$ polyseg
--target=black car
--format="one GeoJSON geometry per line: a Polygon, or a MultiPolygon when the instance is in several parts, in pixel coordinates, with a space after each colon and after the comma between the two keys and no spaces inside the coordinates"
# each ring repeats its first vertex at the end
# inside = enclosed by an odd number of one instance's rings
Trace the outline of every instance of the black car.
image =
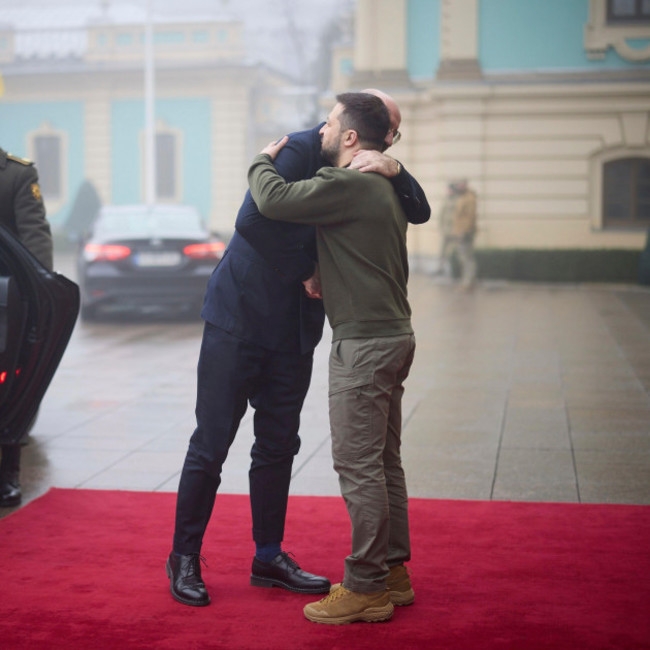
{"type": "Polygon", "coordinates": [[[71,336],[79,310],[79,290],[76,284],[63,276],[46,270],[8,230],[0,226],[0,444],[15,444],[27,433],[71,336]]]}
{"type": "Polygon", "coordinates": [[[209,232],[196,209],[190,206],[168,205],[128,205],[124,206],[106,206],[101,209],[89,237],[82,244],[78,258],[78,278],[81,288],[81,315],[83,319],[91,319],[97,316],[99,309],[134,309],[141,311],[156,311],[174,309],[190,310],[198,315],[209,277],[224,253],[225,244],[221,238],[209,232]]]}

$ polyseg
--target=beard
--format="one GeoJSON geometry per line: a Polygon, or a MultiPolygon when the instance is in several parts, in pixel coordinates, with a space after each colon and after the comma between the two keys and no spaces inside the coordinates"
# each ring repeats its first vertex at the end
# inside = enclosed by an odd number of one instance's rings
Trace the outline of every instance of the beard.
{"type": "Polygon", "coordinates": [[[321,143],[321,156],[329,165],[336,166],[338,159],[340,148],[340,140],[337,140],[335,143],[327,145],[321,143]]]}

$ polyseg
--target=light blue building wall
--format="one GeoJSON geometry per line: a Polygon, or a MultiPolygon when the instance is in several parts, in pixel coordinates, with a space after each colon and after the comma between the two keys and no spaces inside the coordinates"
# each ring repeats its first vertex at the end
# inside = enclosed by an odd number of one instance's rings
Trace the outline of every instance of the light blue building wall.
{"type": "MultiPolygon", "coordinates": [[[[584,29],[589,17],[589,0],[479,0],[478,46],[480,67],[484,73],[587,71],[644,68],[650,68],[650,62],[632,62],[623,60],[613,49],[608,50],[603,60],[588,59],[584,47],[584,29]]],[[[408,72],[413,79],[434,79],[441,59],[440,43],[441,37],[441,0],[408,0],[407,32],[407,60],[408,72]]],[[[648,40],[628,43],[632,47],[645,47],[648,40]]]]}
{"type": "MultiPolygon", "coordinates": [[[[182,171],[182,189],[181,202],[194,205],[206,220],[209,215],[213,186],[210,144],[211,140],[210,103],[208,99],[196,98],[164,99],[156,101],[155,108],[156,119],[162,121],[165,127],[180,133],[180,163],[182,171]]],[[[142,203],[144,183],[141,174],[142,138],[145,114],[143,100],[115,100],[111,107],[112,152],[111,165],[112,188],[111,202],[117,204],[142,203]]]]}
{"type": "MultiPolygon", "coordinates": [[[[588,59],[584,47],[584,29],[589,17],[589,0],[483,0],[479,0],[479,59],[484,72],[529,71],[565,71],[576,70],[595,71],[603,69],[627,69],[635,67],[650,67],[650,62],[631,62],[623,60],[617,53],[610,49],[603,60],[588,59]]],[[[637,45],[647,45],[646,41],[637,45]]]]}
{"type": "Polygon", "coordinates": [[[28,142],[29,134],[40,129],[45,125],[63,135],[66,149],[65,156],[67,164],[62,184],[66,188],[65,201],[57,212],[48,212],[48,219],[56,224],[66,217],[84,179],[83,110],[83,102],[62,102],[22,103],[18,104],[0,103],[0,147],[20,157],[30,157],[28,142]]]}
{"type": "Polygon", "coordinates": [[[440,19],[441,7],[441,0],[408,0],[407,29],[407,64],[409,75],[414,79],[425,79],[434,77],[440,62],[440,37],[441,23],[440,19]]]}

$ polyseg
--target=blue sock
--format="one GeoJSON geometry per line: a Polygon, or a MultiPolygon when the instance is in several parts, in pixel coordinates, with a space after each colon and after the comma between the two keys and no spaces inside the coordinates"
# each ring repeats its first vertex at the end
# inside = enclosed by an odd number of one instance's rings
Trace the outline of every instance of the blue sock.
{"type": "Polygon", "coordinates": [[[274,543],[258,544],[256,542],[256,551],[255,556],[261,561],[266,563],[270,563],[281,551],[281,542],[272,542],[274,543]]]}

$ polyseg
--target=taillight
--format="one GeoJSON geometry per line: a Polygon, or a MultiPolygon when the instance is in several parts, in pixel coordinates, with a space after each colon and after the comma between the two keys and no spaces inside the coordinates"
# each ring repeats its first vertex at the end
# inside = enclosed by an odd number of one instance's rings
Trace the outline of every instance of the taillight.
{"type": "Polygon", "coordinates": [[[225,249],[225,243],[221,242],[210,242],[208,243],[194,244],[185,246],[183,250],[184,255],[193,259],[221,259],[222,256],[225,249]]]}
{"type": "Polygon", "coordinates": [[[103,261],[115,261],[126,258],[131,254],[131,250],[129,247],[121,245],[105,245],[88,243],[84,248],[84,257],[88,262],[103,261]]]}
{"type": "MultiPolygon", "coordinates": [[[[9,375],[7,371],[1,371],[0,374],[0,385],[5,383],[8,379],[9,375]]],[[[21,368],[16,368],[15,373],[16,377],[20,376],[21,368]]]]}

